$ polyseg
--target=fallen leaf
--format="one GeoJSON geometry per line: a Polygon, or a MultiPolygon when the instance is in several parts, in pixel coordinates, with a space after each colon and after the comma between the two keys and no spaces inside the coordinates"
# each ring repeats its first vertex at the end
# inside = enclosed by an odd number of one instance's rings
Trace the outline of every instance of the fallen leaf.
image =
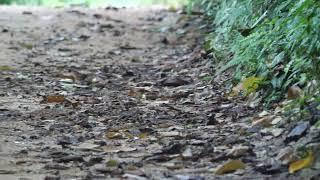
{"type": "Polygon", "coordinates": [[[147,138],[149,134],[147,133],[142,133],[140,134],[139,135],[139,139],[147,139],[147,138]]]}
{"type": "Polygon", "coordinates": [[[106,135],[107,138],[112,139],[124,139],[123,134],[118,132],[107,132],[106,135]]]}
{"type": "Polygon", "coordinates": [[[65,101],[65,97],[61,95],[55,95],[51,96],[47,96],[43,97],[43,101],[42,99],[41,103],[61,103],[65,101]]]}
{"type": "Polygon", "coordinates": [[[106,163],[107,167],[115,167],[119,165],[119,162],[116,160],[110,159],[112,160],[110,160],[106,163]]]}
{"type": "Polygon", "coordinates": [[[120,130],[113,130],[106,133],[106,137],[109,139],[132,139],[136,137],[127,130],[129,129],[122,129],[120,130]]]}
{"type": "Polygon", "coordinates": [[[232,89],[232,93],[231,91],[230,96],[236,96],[240,95],[243,91],[244,87],[243,89],[243,83],[239,83],[236,87],[235,85],[232,89]]]}
{"type": "Polygon", "coordinates": [[[313,164],[314,158],[312,150],[308,150],[308,154],[307,157],[304,158],[294,162],[289,165],[289,173],[295,173],[295,172],[307,167],[309,167],[313,164]]]}
{"type": "Polygon", "coordinates": [[[13,70],[13,68],[9,66],[0,66],[0,71],[9,71],[13,70]]]}
{"type": "Polygon", "coordinates": [[[20,46],[24,48],[29,49],[29,50],[33,48],[33,45],[28,43],[20,43],[20,46]]]}
{"type": "Polygon", "coordinates": [[[239,169],[245,169],[246,167],[246,165],[240,160],[233,160],[229,161],[222,165],[218,167],[215,173],[215,174],[220,175],[221,175],[235,171],[239,169]]]}
{"type": "Polygon", "coordinates": [[[287,94],[287,98],[290,100],[292,100],[300,98],[302,94],[302,90],[297,86],[296,85],[289,87],[287,94]]]}
{"type": "Polygon", "coordinates": [[[252,125],[254,126],[269,127],[273,124],[271,124],[272,120],[272,117],[266,116],[261,118],[255,119],[253,120],[252,125]]]}

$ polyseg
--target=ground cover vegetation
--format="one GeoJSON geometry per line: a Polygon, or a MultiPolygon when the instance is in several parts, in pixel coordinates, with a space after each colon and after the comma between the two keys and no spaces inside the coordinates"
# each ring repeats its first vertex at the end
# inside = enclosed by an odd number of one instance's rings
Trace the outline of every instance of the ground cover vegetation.
{"type": "MultiPolygon", "coordinates": [[[[320,19],[320,2],[315,0],[278,0],[274,1],[268,0],[196,0],[190,2],[191,6],[199,9],[207,15],[208,26],[212,29],[207,38],[207,49],[211,50],[218,60],[217,64],[221,64],[217,74],[231,70],[233,71],[233,77],[232,82],[234,85],[239,84],[244,95],[248,95],[254,93],[258,93],[263,96],[263,101],[267,104],[274,103],[287,98],[295,100],[302,109],[307,102],[314,102],[319,101],[318,81],[319,79],[319,55],[320,41],[319,37],[320,19]]],[[[237,94],[240,88],[236,88],[233,93],[237,94]]]]}

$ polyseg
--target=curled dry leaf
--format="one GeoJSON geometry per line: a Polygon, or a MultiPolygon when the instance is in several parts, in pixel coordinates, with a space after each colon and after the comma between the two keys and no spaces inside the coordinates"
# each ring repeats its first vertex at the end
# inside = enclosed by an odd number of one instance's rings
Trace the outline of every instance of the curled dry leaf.
{"type": "Polygon", "coordinates": [[[218,167],[215,173],[215,174],[220,175],[221,175],[235,171],[239,169],[245,169],[246,167],[246,165],[240,160],[233,160],[229,161],[222,165],[218,167]]]}

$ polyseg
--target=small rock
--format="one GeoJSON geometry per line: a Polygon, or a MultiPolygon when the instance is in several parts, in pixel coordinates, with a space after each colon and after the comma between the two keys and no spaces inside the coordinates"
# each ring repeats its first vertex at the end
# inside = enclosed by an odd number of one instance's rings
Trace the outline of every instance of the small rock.
{"type": "Polygon", "coordinates": [[[22,14],[25,15],[32,15],[33,13],[29,11],[23,11],[22,14]]]}
{"type": "Polygon", "coordinates": [[[158,132],[161,137],[174,137],[181,136],[181,133],[177,131],[170,131],[168,132],[158,132]]]}
{"type": "Polygon", "coordinates": [[[291,130],[291,132],[290,132],[285,140],[286,143],[288,143],[292,141],[295,141],[299,139],[304,135],[305,135],[305,134],[310,127],[310,123],[308,122],[300,122],[296,127],[291,130]]]}
{"type": "Polygon", "coordinates": [[[216,120],[215,115],[210,114],[208,117],[207,125],[216,125],[220,123],[216,120]]]}
{"type": "Polygon", "coordinates": [[[263,174],[270,175],[279,173],[283,172],[287,170],[285,166],[281,166],[280,164],[271,164],[273,165],[267,164],[260,164],[255,167],[255,170],[263,174]]]}
{"type": "Polygon", "coordinates": [[[76,149],[83,150],[84,151],[93,150],[101,146],[99,145],[98,145],[90,143],[89,143],[86,142],[81,144],[77,147],[73,147],[76,149]]]}
{"type": "Polygon", "coordinates": [[[46,164],[44,167],[44,169],[50,170],[54,169],[55,170],[66,170],[70,168],[61,164],[53,163],[49,163],[51,164],[46,164]]]}
{"type": "Polygon", "coordinates": [[[290,147],[285,147],[287,148],[281,149],[276,158],[277,160],[282,161],[280,162],[284,165],[287,165],[288,164],[294,160],[294,150],[290,147]]]}
{"type": "Polygon", "coordinates": [[[104,158],[100,156],[94,156],[96,157],[91,157],[88,162],[88,163],[90,166],[93,165],[100,163],[104,160],[104,158]]]}
{"type": "Polygon", "coordinates": [[[191,176],[187,175],[176,175],[174,176],[176,180],[205,180],[205,178],[200,176],[193,176],[189,175],[191,176]]]}
{"type": "Polygon", "coordinates": [[[187,148],[182,154],[182,157],[185,158],[192,158],[193,156],[193,154],[191,148],[187,148]]]}
{"type": "Polygon", "coordinates": [[[187,80],[184,78],[176,76],[177,77],[169,77],[161,81],[161,85],[166,86],[176,87],[186,85],[192,83],[188,80],[187,80]]]}
{"type": "Polygon", "coordinates": [[[271,123],[272,125],[276,125],[277,124],[283,120],[283,118],[279,117],[277,117],[273,119],[271,123]]]}
{"type": "Polygon", "coordinates": [[[170,145],[166,147],[162,150],[162,153],[167,154],[179,154],[181,153],[183,148],[184,148],[184,145],[179,143],[175,143],[175,144],[170,145]]]}
{"type": "Polygon", "coordinates": [[[273,136],[278,137],[279,136],[283,133],[284,129],[280,128],[273,128],[269,131],[271,132],[273,136]]]}
{"type": "Polygon", "coordinates": [[[284,129],[280,128],[266,128],[262,130],[261,129],[261,133],[268,135],[272,134],[272,136],[277,137],[281,135],[283,133],[284,129]]]}
{"type": "Polygon", "coordinates": [[[127,179],[138,180],[147,180],[147,178],[140,176],[132,174],[125,174],[124,173],[123,178],[127,179]]]}
{"type": "Polygon", "coordinates": [[[94,166],[95,171],[106,174],[118,175],[122,174],[121,168],[120,170],[118,167],[106,167],[106,165],[104,164],[99,164],[94,166]]]}
{"type": "Polygon", "coordinates": [[[43,179],[46,180],[59,180],[62,178],[58,176],[53,176],[49,175],[51,176],[47,176],[43,179]]]}
{"type": "Polygon", "coordinates": [[[4,28],[0,31],[3,33],[6,33],[10,31],[6,28],[4,28]]]}
{"type": "Polygon", "coordinates": [[[241,146],[234,146],[227,155],[228,156],[234,157],[238,157],[242,156],[247,153],[250,149],[248,146],[244,146],[240,145],[241,146]]]}
{"type": "Polygon", "coordinates": [[[65,147],[67,145],[75,144],[79,142],[77,138],[76,137],[66,136],[61,136],[63,137],[59,137],[57,141],[57,144],[62,146],[65,147]]]}
{"type": "Polygon", "coordinates": [[[13,170],[0,169],[0,174],[14,174],[17,172],[13,170]]]}
{"type": "Polygon", "coordinates": [[[56,160],[57,162],[61,162],[66,163],[73,161],[76,162],[84,162],[84,160],[82,156],[76,155],[72,155],[64,157],[63,157],[56,160]]]}

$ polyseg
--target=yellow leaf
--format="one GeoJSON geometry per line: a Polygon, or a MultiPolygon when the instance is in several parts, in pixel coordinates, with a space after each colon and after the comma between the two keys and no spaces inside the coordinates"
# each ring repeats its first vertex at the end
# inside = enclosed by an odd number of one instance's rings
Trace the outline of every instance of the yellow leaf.
{"type": "Polygon", "coordinates": [[[168,9],[168,11],[172,12],[176,12],[177,10],[177,8],[176,7],[172,5],[172,7],[171,5],[168,9]]]}
{"type": "Polygon", "coordinates": [[[304,158],[297,161],[293,162],[289,165],[289,173],[293,173],[307,167],[309,167],[313,164],[314,158],[312,150],[309,150],[308,153],[307,157],[304,158]]]}
{"type": "Polygon", "coordinates": [[[0,66],[0,71],[9,71],[13,70],[13,68],[9,66],[0,66]]]}
{"type": "Polygon", "coordinates": [[[246,167],[246,166],[242,161],[238,160],[232,160],[218,167],[215,173],[218,175],[222,175],[230,172],[235,171],[239,169],[245,169],[246,167]]]}
{"type": "Polygon", "coordinates": [[[105,164],[109,167],[115,167],[119,165],[119,162],[116,160],[110,160],[105,164]]]}

